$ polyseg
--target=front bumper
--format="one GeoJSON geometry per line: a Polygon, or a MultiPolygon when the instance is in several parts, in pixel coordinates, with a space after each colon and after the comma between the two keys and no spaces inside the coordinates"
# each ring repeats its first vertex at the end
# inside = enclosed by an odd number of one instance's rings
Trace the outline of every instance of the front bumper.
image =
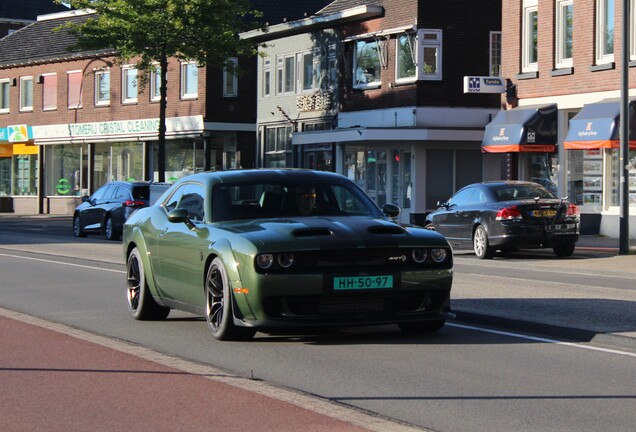
{"type": "Polygon", "coordinates": [[[392,289],[368,289],[339,292],[333,288],[334,274],[300,275],[291,276],[273,275],[265,275],[260,278],[259,288],[248,294],[235,294],[235,300],[238,307],[234,322],[238,325],[262,329],[286,327],[344,326],[363,325],[373,325],[432,320],[444,320],[454,317],[450,307],[450,294],[452,282],[452,269],[425,272],[403,272],[394,275],[396,282],[392,289]]]}

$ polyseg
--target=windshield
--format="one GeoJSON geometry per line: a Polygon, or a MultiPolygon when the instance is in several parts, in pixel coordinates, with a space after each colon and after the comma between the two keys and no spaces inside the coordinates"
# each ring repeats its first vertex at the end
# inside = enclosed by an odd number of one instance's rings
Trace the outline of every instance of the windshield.
{"type": "Polygon", "coordinates": [[[345,182],[331,183],[313,179],[312,183],[295,183],[267,182],[215,185],[212,196],[213,220],[217,221],[248,218],[294,217],[303,216],[362,216],[383,217],[382,213],[372,201],[360,190],[355,185],[345,182]]]}

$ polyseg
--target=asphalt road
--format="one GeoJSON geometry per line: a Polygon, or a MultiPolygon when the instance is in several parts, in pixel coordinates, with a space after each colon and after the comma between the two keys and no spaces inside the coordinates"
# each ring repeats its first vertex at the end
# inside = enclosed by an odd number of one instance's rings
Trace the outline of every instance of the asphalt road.
{"type": "MultiPolygon", "coordinates": [[[[172,313],[166,322],[136,322],[128,316],[124,297],[122,245],[95,238],[76,240],[51,231],[21,230],[5,226],[0,233],[0,306],[97,334],[135,343],[153,350],[293,389],[435,431],[608,431],[632,431],[636,422],[636,357],[633,350],[604,347],[593,343],[562,343],[548,334],[527,334],[504,328],[452,322],[436,335],[425,337],[404,336],[395,326],[349,329],[318,335],[268,335],[259,333],[253,341],[242,343],[220,343],[209,336],[204,319],[183,313],[172,313]]],[[[521,292],[531,288],[564,292],[582,287],[604,290],[610,281],[618,286],[609,289],[630,291],[633,287],[629,278],[570,274],[565,280],[561,272],[536,272],[540,258],[530,266],[524,264],[514,265],[515,257],[503,265],[494,262],[483,266],[469,257],[459,257],[456,278],[460,301],[479,301],[475,292],[487,292],[489,300],[496,297],[492,293],[516,284],[521,292]]]]}

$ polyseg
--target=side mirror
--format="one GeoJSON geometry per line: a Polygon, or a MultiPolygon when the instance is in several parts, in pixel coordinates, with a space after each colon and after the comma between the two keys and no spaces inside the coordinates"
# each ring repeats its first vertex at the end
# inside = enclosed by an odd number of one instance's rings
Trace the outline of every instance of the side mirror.
{"type": "Polygon", "coordinates": [[[188,228],[192,230],[195,226],[190,219],[188,210],[180,208],[179,209],[175,209],[171,211],[167,215],[169,222],[174,223],[185,223],[188,228]]]}
{"type": "Polygon", "coordinates": [[[91,196],[86,195],[81,197],[81,202],[83,203],[89,201],[90,197],[91,196]]]}
{"type": "Polygon", "coordinates": [[[391,218],[397,218],[400,214],[402,209],[398,206],[393,204],[385,204],[382,208],[383,213],[387,216],[391,218]]]}
{"type": "Polygon", "coordinates": [[[449,205],[449,203],[447,202],[438,201],[437,204],[437,205],[439,208],[443,207],[447,209],[448,209],[449,205]]]}

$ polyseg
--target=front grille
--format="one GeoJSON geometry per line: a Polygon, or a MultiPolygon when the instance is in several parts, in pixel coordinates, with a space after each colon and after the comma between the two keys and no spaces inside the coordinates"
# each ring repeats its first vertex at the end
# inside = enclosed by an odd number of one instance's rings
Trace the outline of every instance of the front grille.
{"type": "Polygon", "coordinates": [[[377,295],[367,296],[363,295],[349,296],[291,296],[269,297],[264,300],[264,305],[267,315],[271,317],[302,317],[306,318],[319,317],[351,317],[355,315],[362,315],[389,314],[439,310],[443,304],[444,294],[440,292],[424,292],[420,293],[412,293],[385,295],[377,295]]]}

